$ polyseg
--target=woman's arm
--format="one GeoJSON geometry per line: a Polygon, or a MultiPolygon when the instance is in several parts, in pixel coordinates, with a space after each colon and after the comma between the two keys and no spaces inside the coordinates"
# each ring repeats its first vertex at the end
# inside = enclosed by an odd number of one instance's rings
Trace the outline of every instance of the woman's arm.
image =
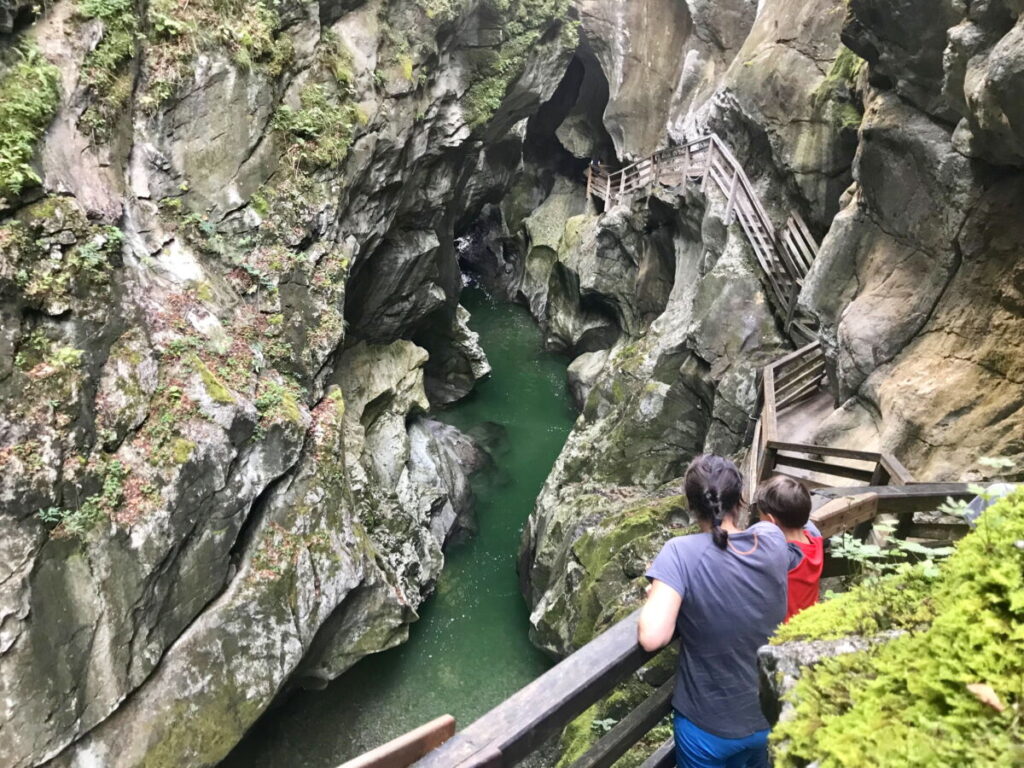
{"type": "Polygon", "coordinates": [[[677,591],[664,582],[654,579],[649,590],[647,599],[641,611],[638,623],[638,643],[647,651],[653,651],[662,648],[670,642],[675,632],[677,616],[682,602],[682,597],[677,591]]]}

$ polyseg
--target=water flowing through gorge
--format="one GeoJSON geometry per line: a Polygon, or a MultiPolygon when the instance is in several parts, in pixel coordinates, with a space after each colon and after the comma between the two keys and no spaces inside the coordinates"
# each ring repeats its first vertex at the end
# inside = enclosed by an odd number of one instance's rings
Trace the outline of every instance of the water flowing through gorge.
{"type": "Polygon", "coordinates": [[[477,475],[474,484],[479,531],[468,542],[449,548],[435,595],[425,605],[405,645],[363,660],[324,691],[301,692],[266,714],[224,764],[225,768],[264,766],[271,768],[328,768],[439,715],[451,713],[462,727],[542,672],[549,662],[527,639],[528,612],[519,591],[515,567],[520,530],[575,418],[565,389],[565,359],[542,350],[539,330],[523,308],[492,299],[477,288],[465,289],[462,301],[472,314],[471,327],[478,332],[494,372],[465,400],[439,417],[487,443],[496,464],[477,475]]]}

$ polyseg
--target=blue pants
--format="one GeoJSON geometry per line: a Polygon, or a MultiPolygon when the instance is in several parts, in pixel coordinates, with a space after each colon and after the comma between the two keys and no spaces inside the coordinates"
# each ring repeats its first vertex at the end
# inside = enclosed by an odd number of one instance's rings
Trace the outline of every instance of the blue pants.
{"type": "Polygon", "coordinates": [[[726,738],[713,735],[701,729],[676,711],[674,717],[674,729],[677,765],[681,768],[765,768],[769,767],[767,744],[769,729],[762,730],[743,738],[726,738]]]}

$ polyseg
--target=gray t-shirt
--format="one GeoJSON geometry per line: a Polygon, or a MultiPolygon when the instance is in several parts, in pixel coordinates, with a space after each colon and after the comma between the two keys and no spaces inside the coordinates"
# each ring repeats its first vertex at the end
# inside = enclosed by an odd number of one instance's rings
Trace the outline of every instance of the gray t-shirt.
{"type": "Polygon", "coordinates": [[[770,727],[760,708],[758,693],[757,651],[786,616],[789,553],[784,535],[773,523],[757,523],[743,532],[729,535],[729,545],[724,551],[713,544],[710,532],[678,537],[666,543],[645,576],[666,583],[683,597],[677,621],[681,647],[678,675],[672,703],[675,709],[703,730],[724,738],[741,738],[770,727]]]}

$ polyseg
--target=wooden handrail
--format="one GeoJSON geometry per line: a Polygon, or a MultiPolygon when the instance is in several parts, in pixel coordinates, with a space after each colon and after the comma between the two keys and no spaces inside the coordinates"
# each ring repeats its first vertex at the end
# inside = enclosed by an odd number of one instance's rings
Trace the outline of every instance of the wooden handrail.
{"type": "Polygon", "coordinates": [[[502,766],[511,766],[531,753],[653,656],[638,645],[636,631],[639,609],[616,624],[477,720],[442,746],[415,764],[420,768],[466,768],[491,764],[481,760],[492,760],[498,754],[502,766]]]}
{"type": "Polygon", "coordinates": [[[438,747],[453,736],[455,732],[455,719],[450,715],[444,715],[355,758],[344,763],[339,768],[406,768],[422,757],[438,747]]]}

